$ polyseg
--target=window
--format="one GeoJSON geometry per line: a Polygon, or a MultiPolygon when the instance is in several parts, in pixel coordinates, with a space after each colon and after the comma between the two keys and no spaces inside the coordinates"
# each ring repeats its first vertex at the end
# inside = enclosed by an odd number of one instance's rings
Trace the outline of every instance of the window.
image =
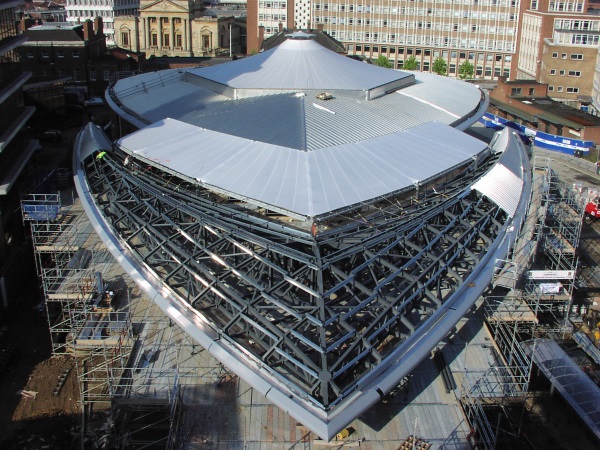
{"type": "Polygon", "coordinates": [[[558,86],[556,90],[558,92],[563,92],[563,88],[562,86],[558,86]]]}
{"type": "Polygon", "coordinates": [[[532,96],[535,94],[535,89],[533,88],[529,88],[529,94],[527,95],[532,96]]]}
{"type": "Polygon", "coordinates": [[[581,75],[581,71],[570,70],[568,73],[569,76],[580,77],[581,75]]]}
{"type": "Polygon", "coordinates": [[[73,50],[72,53],[72,57],[75,58],[79,58],[79,50],[73,50]]]}
{"type": "Polygon", "coordinates": [[[90,81],[96,81],[97,79],[96,75],[96,71],[95,69],[91,69],[90,72],[90,81]]]}
{"type": "Polygon", "coordinates": [[[170,36],[168,33],[164,33],[163,36],[163,44],[162,42],[163,47],[169,47],[170,43],[170,36]]]}
{"type": "Polygon", "coordinates": [[[60,49],[58,50],[57,51],[57,57],[60,58],[64,58],[64,50],[60,49]]]}
{"type": "Polygon", "coordinates": [[[179,48],[183,47],[182,40],[182,36],[181,34],[177,34],[176,36],[175,34],[176,47],[180,47],[179,48]]]}
{"type": "Polygon", "coordinates": [[[110,69],[103,69],[103,80],[108,81],[110,78],[110,69]]]}
{"type": "Polygon", "coordinates": [[[561,55],[561,59],[567,59],[567,55],[566,53],[562,53],[561,55]]]}
{"type": "Polygon", "coordinates": [[[151,38],[151,46],[153,47],[157,47],[158,45],[158,37],[157,33],[152,33],[151,38]]]}
{"type": "Polygon", "coordinates": [[[210,46],[210,38],[208,35],[204,35],[203,37],[202,35],[202,47],[206,49],[208,49],[210,46]]]}
{"type": "Polygon", "coordinates": [[[559,73],[560,76],[564,76],[565,74],[565,70],[560,70],[559,73]]]}
{"type": "Polygon", "coordinates": [[[553,54],[552,52],[552,58],[558,58],[558,53],[554,52],[553,54]]]}
{"type": "Polygon", "coordinates": [[[567,87],[566,90],[567,93],[577,93],[579,92],[579,88],[575,87],[567,87]]]}
{"type": "Polygon", "coordinates": [[[30,50],[28,50],[27,53],[27,58],[34,58],[34,52],[30,50]]]}
{"type": "Polygon", "coordinates": [[[570,57],[570,59],[575,60],[583,60],[583,54],[571,54],[570,57]]]}
{"type": "Polygon", "coordinates": [[[511,96],[521,95],[522,93],[522,89],[520,88],[512,88],[511,91],[511,96]]]}
{"type": "Polygon", "coordinates": [[[127,32],[122,32],[121,35],[121,42],[122,46],[126,47],[129,46],[129,33],[127,32]]]}
{"type": "Polygon", "coordinates": [[[556,75],[556,69],[551,69],[550,71],[550,75],[556,75]]]}
{"type": "Polygon", "coordinates": [[[538,0],[531,0],[531,7],[529,7],[533,10],[537,10],[538,8],[538,0]]]}
{"type": "Polygon", "coordinates": [[[81,81],[81,76],[80,69],[74,69],[73,74],[74,81],[81,81]]]}
{"type": "Polygon", "coordinates": [[[555,91],[554,90],[554,86],[550,85],[548,87],[548,91],[551,92],[555,91]]]}
{"type": "Polygon", "coordinates": [[[47,50],[42,50],[42,58],[49,58],[49,51],[47,50]]]}

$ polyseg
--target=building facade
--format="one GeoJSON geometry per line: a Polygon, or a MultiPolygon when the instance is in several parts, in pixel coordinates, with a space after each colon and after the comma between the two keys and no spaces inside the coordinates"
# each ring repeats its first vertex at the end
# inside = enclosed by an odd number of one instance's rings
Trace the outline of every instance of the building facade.
{"type": "Polygon", "coordinates": [[[205,14],[202,2],[190,0],[159,1],[147,0],[142,0],[140,5],[139,16],[118,17],[115,21],[116,35],[115,39],[118,46],[122,48],[146,53],[147,57],[154,56],[180,56],[184,57],[199,56],[216,56],[222,54],[239,53],[241,49],[240,30],[233,16],[221,17],[205,14]]]}
{"type": "Polygon", "coordinates": [[[22,87],[30,79],[31,73],[21,70],[18,48],[26,42],[26,36],[20,35],[15,20],[17,10],[23,6],[23,1],[0,1],[0,204],[0,317],[12,291],[16,290],[20,281],[18,258],[22,232],[22,224],[19,209],[19,189],[20,177],[37,146],[37,142],[28,140],[25,130],[28,121],[34,112],[34,108],[24,106],[22,87]]]}
{"type": "Polygon", "coordinates": [[[70,91],[80,91],[82,96],[103,95],[111,76],[115,73],[122,70],[131,70],[135,61],[130,58],[119,58],[108,51],[104,32],[102,19],[98,17],[93,22],[89,20],[81,24],[74,25],[66,23],[48,23],[26,29],[23,34],[29,39],[20,48],[22,67],[32,73],[32,82],[37,83],[61,80],[68,86],[70,91]]]}
{"type": "Polygon", "coordinates": [[[279,1],[248,0],[248,52],[260,49],[260,26],[264,27],[265,39],[277,32],[277,24],[281,23],[290,28],[315,28],[321,23],[325,32],[346,45],[349,55],[358,55],[375,59],[382,54],[392,61],[395,68],[401,68],[405,60],[414,55],[421,71],[430,71],[436,58],[441,57],[446,60],[449,76],[457,76],[461,64],[468,62],[473,66],[475,78],[493,79],[499,76],[514,77],[521,0],[467,0],[452,2],[433,0],[418,2],[406,0],[397,1],[385,0],[376,4],[371,2],[363,3],[302,1],[279,1]]]}
{"type": "Polygon", "coordinates": [[[114,22],[115,18],[125,15],[136,15],[140,5],[140,0],[66,0],[67,21],[74,23],[79,23],[88,20],[93,20],[97,17],[101,17],[104,23],[105,31],[107,38],[107,44],[111,46],[115,45],[114,32],[114,22]]]}
{"type": "Polygon", "coordinates": [[[588,1],[557,2],[546,0],[531,0],[522,15],[516,78],[537,80],[548,85],[548,95],[554,99],[568,103],[576,107],[586,106],[590,104],[593,88],[594,72],[591,68],[595,66],[600,39],[600,15],[588,13],[588,1]]]}

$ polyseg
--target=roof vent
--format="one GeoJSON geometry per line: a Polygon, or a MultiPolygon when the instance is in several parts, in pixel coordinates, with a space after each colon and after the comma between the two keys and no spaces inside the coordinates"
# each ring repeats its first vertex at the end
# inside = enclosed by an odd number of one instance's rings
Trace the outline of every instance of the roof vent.
{"type": "Polygon", "coordinates": [[[334,98],[332,94],[327,92],[323,92],[316,95],[316,98],[320,100],[330,100],[334,98]]]}

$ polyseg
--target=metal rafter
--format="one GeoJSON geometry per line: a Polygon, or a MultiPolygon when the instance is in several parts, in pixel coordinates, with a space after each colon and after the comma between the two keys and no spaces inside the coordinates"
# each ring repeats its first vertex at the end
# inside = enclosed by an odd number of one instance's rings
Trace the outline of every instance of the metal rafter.
{"type": "Polygon", "coordinates": [[[199,187],[174,178],[153,167],[131,169],[123,166],[122,154],[110,153],[101,160],[89,158],[86,162],[89,184],[106,216],[120,236],[170,288],[204,315],[225,338],[254,355],[276,375],[311,397],[325,408],[329,408],[358,386],[361,378],[380,363],[435,312],[464,280],[485,254],[504,222],[504,213],[494,204],[472,192],[462,191],[460,182],[448,186],[443,196],[419,199],[412,205],[390,200],[386,211],[376,210],[317,235],[244,213],[210,200],[210,195],[199,187]]]}

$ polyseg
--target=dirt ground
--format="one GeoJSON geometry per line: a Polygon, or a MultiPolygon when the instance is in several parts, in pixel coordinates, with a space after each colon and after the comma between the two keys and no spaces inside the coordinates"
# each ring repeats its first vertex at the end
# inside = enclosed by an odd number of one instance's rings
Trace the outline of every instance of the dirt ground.
{"type": "Polygon", "coordinates": [[[4,450],[55,449],[70,449],[78,438],[78,425],[80,420],[79,393],[74,360],[71,356],[51,357],[51,350],[49,332],[44,310],[39,310],[40,295],[33,265],[23,268],[31,274],[26,277],[18,299],[11,304],[1,325],[0,350],[5,359],[0,371],[0,382],[3,386],[0,390],[0,448],[4,450]],[[59,376],[69,370],[64,383],[57,396],[53,394],[59,383],[59,376]],[[21,395],[23,390],[32,392],[21,395]]]}

